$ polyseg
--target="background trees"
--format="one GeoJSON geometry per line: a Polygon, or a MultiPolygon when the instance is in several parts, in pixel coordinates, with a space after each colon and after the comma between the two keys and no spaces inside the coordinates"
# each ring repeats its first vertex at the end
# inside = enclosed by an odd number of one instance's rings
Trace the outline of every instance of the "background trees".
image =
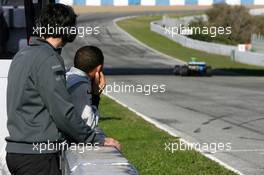
{"type": "Polygon", "coordinates": [[[232,27],[232,33],[229,35],[225,34],[221,35],[217,35],[216,37],[211,37],[209,33],[208,35],[200,34],[190,35],[191,38],[211,42],[215,42],[234,45],[242,43],[249,43],[251,38],[251,34],[255,33],[258,34],[264,34],[264,16],[251,16],[248,9],[243,6],[231,6],[224,4],[217,4],[210,9],[205,12],[208,17],[208,22],[201,19],[196,19],[190,23],[190,27],[196,26],[202,27],[206,26],[207,27],[232,27]]]}

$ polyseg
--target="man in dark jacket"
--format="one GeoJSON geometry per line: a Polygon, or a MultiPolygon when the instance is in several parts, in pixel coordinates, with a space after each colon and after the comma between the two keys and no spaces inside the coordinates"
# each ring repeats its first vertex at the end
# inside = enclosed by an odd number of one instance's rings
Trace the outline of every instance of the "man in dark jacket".
{"type": "MultiPolygon", "coordinates": [[[[61,174],[59,167],[59,148],[54,146],[64,141],[66,138],[72,142],[79,143],[89,143],[101,145],[115,146],[119,146],[118,142],[111,138],[105,138],[100,134],[90,128],[75,111],[71,98],[66,88],[65,72],[64,61],[57,51],[68,42],[72,42],[75,39],[76,33],[70,33],[66,30],[62,31],[42,33],[42,38],[31,38],[30,46],[18,52],[15,56],[10,67],[8,76],[7,99],[7,110],[8,120],[7,125],[10,136],[6,138],[7,144],[6,150],[7,152],[6,161],[11,174],[20,175],[56,175],[61,174]],[[53,146],[49,147],[52,142],[53,146]]],[[[45,28],[52,27],[74,28],[76,23],[76,16],[71,7],[61,4],[49,5],[42,11],[37,25],[45,28]]]]}

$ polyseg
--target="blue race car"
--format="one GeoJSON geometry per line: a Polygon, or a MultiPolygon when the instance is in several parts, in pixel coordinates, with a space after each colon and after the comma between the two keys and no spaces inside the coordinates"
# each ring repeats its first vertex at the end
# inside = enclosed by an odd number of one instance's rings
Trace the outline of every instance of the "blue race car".
{"type": "Polygon", "coordinates": [[[196,58],[191,58],[191,61],[184,65],[177,65],[175,66],[173,71],[174,75],[189,76],[195,75],[204,76],[212,76],[212,67],[207,65],[206,62],[204,62],[196,61],[196,58]]]}

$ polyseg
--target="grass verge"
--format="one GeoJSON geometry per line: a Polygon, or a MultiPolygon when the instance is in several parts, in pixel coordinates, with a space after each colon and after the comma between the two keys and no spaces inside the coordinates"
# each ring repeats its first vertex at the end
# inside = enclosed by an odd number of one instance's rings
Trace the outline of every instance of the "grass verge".
{"type": "Polygon", "coordinates": [[[176,138],[150,124],[132,112],[107,97],[103,96],[101,102],[100,111],[101,113],[100,126],[108,136],[117,139],[122,145],[123,149],[123,153],[128,160],[135,166],[141,175],[213,175],[233,175],[236,174],[226,169],[215,162],[210,160],[199,153],[195,151],[177,151],[173,153],[165,150],[165,143],[177,143],[180,141],[176,138]]]}
{"type": "MultiPolygon", "coordinates": [[[[150,22],[152,21],[159,20],[163,17],[159,15],[154,16],[145,16],[137,17],[130,19],[128,19],[117,22],[117,25],[126,31],[134,37],[140,41],[144,43],[150,47],[155,49],[161,52],[166,54],[184,61],[189,61],[191,57],[195,57],[199,59],[198,60],[207,62],[210,65],[215,69],[235,72],[250,75],[264,75],[264,68],[262,67],[254,66],[240,63],[232,61],[229,57],[220,55],[212,54],[184,47],[177,43],[169,39],[150,30],[150,22]]],[[[179,17],[184,16],[181,14],[171,15],[174,17],[179,17]]]]}

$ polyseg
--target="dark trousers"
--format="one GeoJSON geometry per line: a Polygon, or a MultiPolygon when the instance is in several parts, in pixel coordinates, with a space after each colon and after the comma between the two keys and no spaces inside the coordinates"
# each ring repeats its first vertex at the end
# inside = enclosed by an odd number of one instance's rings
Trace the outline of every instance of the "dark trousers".
{"type": "Polygon", "coordinates": [[[9,170],[12,175],[61,175],[59,154],[58,153],[54,154],[23,154],[7,153],[6,158],[7,165],[9,170]]]}

